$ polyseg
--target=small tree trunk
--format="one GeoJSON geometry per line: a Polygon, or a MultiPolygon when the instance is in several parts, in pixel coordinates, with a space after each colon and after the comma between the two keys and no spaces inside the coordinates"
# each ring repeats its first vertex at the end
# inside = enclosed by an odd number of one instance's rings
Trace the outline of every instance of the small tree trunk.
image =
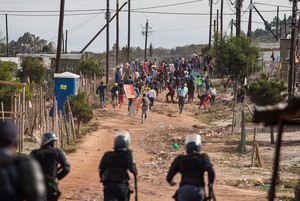
{"type": "Polygon", "coordinates": [[[274,130],[274,127],[272,126],[270,126],[270,134],[271,144],[275,144],[274,130]]]}
{"type": "Polygon", "coordinates": [[[241,114],[241,139],[239,144],[237,148],[237,151],[242,154],[245,154],[246,152],[246,136],[245,121],[244,103],[242,103],[241,114]]]}
{"type": "Polygon", "coordinates": [[[237,104],[237,92],[236,85],[237,87],[236,82],[234,79],[234,87],[233,85],[234,89],[234,99],[233,114],[232,125],[232,129],[231,133],[234,133],[236,121],[236,114],[235,112],[237,104]]]}

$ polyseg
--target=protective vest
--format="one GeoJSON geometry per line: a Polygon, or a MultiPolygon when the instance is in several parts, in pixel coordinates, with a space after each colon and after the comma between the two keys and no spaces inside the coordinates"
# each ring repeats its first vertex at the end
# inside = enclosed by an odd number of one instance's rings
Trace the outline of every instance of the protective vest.
{"type": "Polygon", "coordinates": [[[70,170],[70,167],[66,159],[66,157],[64,153],[61,149],[49,147],[44,148],[32,151],[31,154],[40,164],[41,166],[46,179],[46,182],[54,182],[58,178],[59,180],[66,176],[70,170]],[[60,164],[62,168],[62,170],[58,175],[58,164],[60,164]]]}
{"type": "Polygon", "coordinates": [[[177,172],[181,173],[181,181],[180,186],[188,184],[193,185],[200,187],[202,187],[205,185],[204,180],[204,175],[205,171],[209,170],[209,168],[207,168],[212,166],[209,156],[205,153],[191,153],[193,154],[183,155],[179,155],[174,161],[170,168],[169,172],[167,176],[167,181],[171,181],[177,172]]]}
{"type": "Polygon", "coordinates": [[[104,155],[100,164],[100,176],[101,180],[104,184],[109,183],[117,183],[128,182],[129,178],[128,169],[132,172],[136,171],[135,166],[135,162],[133,158],[132,152],[129,150],[125,151],[121,151],[107,152],[104,155]]]}

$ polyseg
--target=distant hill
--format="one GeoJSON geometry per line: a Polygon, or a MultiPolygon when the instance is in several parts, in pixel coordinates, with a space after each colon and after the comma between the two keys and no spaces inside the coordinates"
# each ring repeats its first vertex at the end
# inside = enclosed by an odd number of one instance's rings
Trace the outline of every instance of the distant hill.
{"type": "Polygon", "coordinates": [[[54,53],[56,52],[55,43],[52,42],[48,43],[47,40],[43,39],[40,39],[40,37],[35,35],[28,32],[25,32],[23,36],[19,37],[20,38],[16,41],[12,40],[9,44],[10,55],[15,55],[19,53],[24,53],[22,54],[28,53],[26,54],[46,53],[54,53]]]}

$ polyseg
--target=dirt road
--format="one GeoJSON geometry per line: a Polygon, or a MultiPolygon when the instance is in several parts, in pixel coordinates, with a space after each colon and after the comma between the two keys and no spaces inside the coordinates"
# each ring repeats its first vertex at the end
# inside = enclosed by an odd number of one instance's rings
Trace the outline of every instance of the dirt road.
{"type": "MultiPolygon", "coordinates": [[[[192,131],[192,126],[198,125],[197,129],[205,126],[192,116],[192,112],[197,106],[189,103],[181,115],[178,114],[178,104],[164,103],[160,95],[153,112],[150,112],[149,119],[143,124],[140,123],[140,111],[137,116],[132,117],[128,116],[127,111],[125,107],[119,110],[108,109],[107,111],[97,111],[93,123],[97,123],[98,127],[97,131],[88,134],[75,152],[68,155],[68,158],[71,164],[71,173],[60,184],[60,188],[63,194],[60,200],[81,200],[98,201],[103,200],[102,186],[99,182],[98,167],[100,159],[105,151],[112,149],[115,130],[129,130],[132,140],[130,147],[134,152],[137,160],[139,188],[138,196],[140,201],[170,201],[178,186],[174,187],[170,187],[165,180],[167,170],[172,160],[177,154],[184,153],[183,144],[183,136],[192,131]],[[173,142],[178,142],[180,149],[174,150],[171,146],[173,142]]],[[[253,189],[254,188],[244,189],[233,187],[227,184],[227,179],[240,178],[244,178],[237,170],[234,176],[219,164],[219,158],[224,154],[220,151],[224,144],[223,140],[214,141],[214,139],[206,138],[201,149],[210,154],[215,165],[216,173],[215,193],[218,201],[262,201],[266,200],[266,192],[253,189]]],[[[178,175],[175,179],[179,183],[180,179],[178,175]]],[[[134,194],[131,199],[134,200],[134,194]]]]}

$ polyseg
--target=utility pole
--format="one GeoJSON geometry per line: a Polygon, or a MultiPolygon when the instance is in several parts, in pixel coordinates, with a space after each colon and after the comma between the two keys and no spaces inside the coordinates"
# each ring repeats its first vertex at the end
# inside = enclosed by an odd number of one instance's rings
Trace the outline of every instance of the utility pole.
{"type": "Polygon", "coordinates": [[[62,33],[62,54],[65,54],[65,44],[64,33],[62,33]]]}
{"type": "Polygon", "coordinates": [[[211,48],[211,44],[212,32],[212,12],[213,0],[209,0],[210,8],[210,15],[209,30],[209,48],[208,46],[209,50],[209,52],[211,48]]]}
{"type": "Polygon", "coordinates": [[[276,34],[277,40],[275,41],[278,41],[278,34],[279,20],[279,6],[277,6],[277,13],[276,26],[276,34]]]}
{"type": "Polygon", "coordinates": [[[241,29],[241,14],[242,0],[236,0],[236,37],[240,37],[241,29]]]}
{"type": "Polygon", "coordinates": [[[60,66],[61,56],[62,40],[63,30],[64,14],[65,0],[61,0],[60,9],[59,25],[58,36],[57,49],[55,65],[55,73],[60,73],[60,66]]]}
{"type": "Polygon", "coordinates": [[[65,54],[67,54],[68,38],[68,30],[66,30],[65,39],[65,54]]]}
{"type": "Polygon", "coordinates": [[[130,35],[131,23],[131,19],[130,15],[131,11],[131,0],[128,0],[128,37],[127,48],[128,46],[127,53],[127,62],[130,63],[130,35]]]}
{"type": "Polygon", "coordinates": [[[116,18],[116,67],[119,63],[119,0],[116,0],[116,13],[117,11],[116,15],[117,13],[116,18]]]}
{"type": "Polygon", "coordinates": [[[216,20],[214,18],[213,24],[213,28],[214,38],[215,40],[216,27],[216,20]]]}
{"type": "Polygon", "coordinates": [[[220,24],[220,35],[222,41],[223,38],[223,11],[224,3],[223,5],[224,1],[225,0],[221,0],[221,9],[220,13],[221,11],[220,15],[221,13],[220,24]]]}
{"type": "Polygon", "coordinates": [[[144,31],[145,35],[145,44],[144,57],[144,61],[146,61],[147,57],[147,45],[148,35],[148,31],[149,27],[148,20],[146,22],[145,33],[144,31]]]}
{"type": "Polygon", "coordinates": [[[8,58],[9,54],[9,50],[8,35],[8,16],[9,15],[5,14],[6,24],[6,55],[8,58]]]}
{"type": "MultiPolygon", "coordinates": [[[[103,31],[106,29],[106,23],[100,30],[89,42],[80,52],[81,53],[83,53],[90,45],[102,32],[103,31]]],[[[119,9],[119,12],[124,8],[127,3],[126,1],[119,9]]],[[[116,16],[118,14],[114,14],[110,19],[109,22],[113,22],[112,21],[116,16]]]]}
{"type": "Polygon", "coordinates": [[[219,9],[217,9],[217,13],[216,22],[216,30],[218,33],[219,29],[219,9]]]}
{"type": "Polygon", "coordinates": [[[247,37],[251,38],[252,28],[252,17],[253,3],[252,5],[253,1],[251,0],[250,0],[249,11],[249,15],[248,28],[247,37]]]}
{"type": "Polygon", "coordinates": [[[286,18],[286,14],[284,14],[284,26],[285,36],[285,40],[287,37],[287,25],[286,18]]]}
{"type": "Polygon", "coordinates": [[[291,35],[291,39],[290,54],[290,58],[289,62],[290,66],[289,67],[288,86],[288,97],[289,101],[293,96],[293,92],[295,79],[294,81],[293,79],[294,75],[292,75],[296,72],[294,72],[295,52],[295,44],[296,32],[297,14],[297,0],[293,0],[292,20],[291,35]]]}
{"type": "Polygon", "coordinates": [[[109,27],[110,15],[109,4],[109,0],[107,0],[106,15],[106,85],[108,85],[109,79],[109,27]]]}
{"type": "Polygon", "coordinates": [[[231,24],[230,22],[231,30],[231,38],[233,35],[233,22],[234,24],[233,19],[231,19],[231,24]]]}

